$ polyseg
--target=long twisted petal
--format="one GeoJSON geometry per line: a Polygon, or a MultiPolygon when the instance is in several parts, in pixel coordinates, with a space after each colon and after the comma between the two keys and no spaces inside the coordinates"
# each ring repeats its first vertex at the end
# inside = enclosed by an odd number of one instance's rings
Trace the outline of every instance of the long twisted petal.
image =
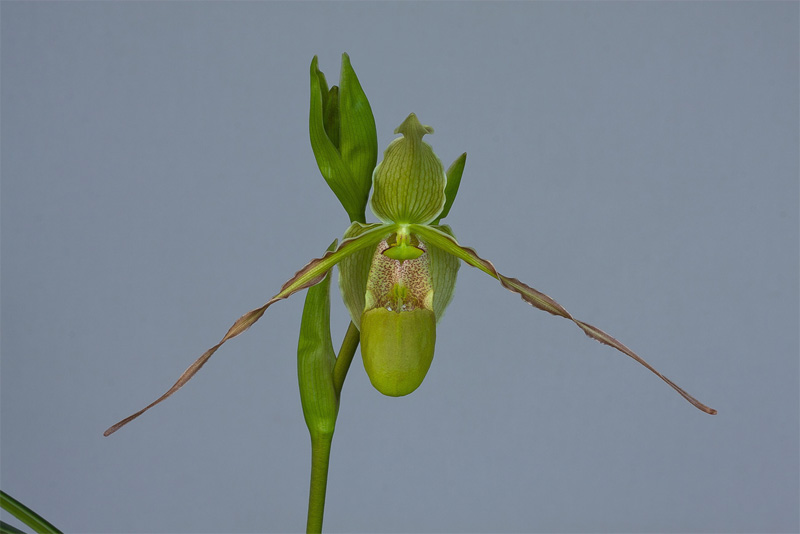
{"type": "Polygon", "coordinates": [[[392,231],[392,226],[376,224],[371,226],[368,230],[355,237],[343,240],[336,250],[326,252],[322,257],[312,260],[284,284],[279,292],[262,306],[246,313],[237,320],[218,343],[209,349],[185,370],[174,384],[160,397],[146,407],[113,425],[104,432],[104,436],[108,436],[135,419],[176,392],[194,376],[218,349],[227,341],[241,334],[261,318],[264,313],[273,303],[286,298],[299,291],[319,283],[333,266],[346,257],[364,248],[375,245],[392,231]]]}
{"type": "Polygon", "coordinates": [[[643,359],[623,344],[605,332],[598,328],[576,319],[552,298],[525,284],[517,279],[504,276],[497,271],[491,262],[482,258],[472,249],[468,247],[462,247],[453,237],[430,226],[416,225],[409,225],[409,232],[418,235],[424,240],[446,251],[499,280],[503,287],[520,295],[523,300],[535,307],[551,314],[565,318],[573,322],[582,329],[587,336],[612,347],[627,355],[648,369],[669,385],[695,407],[706,413],[713,415],[718,411],[703,404],[658,371],[643,359]]]}

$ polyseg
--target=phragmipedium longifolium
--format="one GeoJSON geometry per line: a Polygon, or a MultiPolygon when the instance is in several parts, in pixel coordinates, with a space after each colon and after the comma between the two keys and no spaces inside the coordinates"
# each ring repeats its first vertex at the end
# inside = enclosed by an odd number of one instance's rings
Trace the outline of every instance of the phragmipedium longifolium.
{"type": "Polygon", "coordinates": [[[359,342],[366,372],[373,386],[384,395],[401,396],[412,392],[422,383],[434,356],[437,324],[451,300],[461,261],[482,271],[534,307],[574,322],[586,335],[625,354],[649,369],[698,409],[713,415],[717,411],[698,401],[617,340],[596,327],[579,320],[550,297],[516,279],[501,275],[489,260],[483,259],[471,248],[461,245],[450,228],[439,223],[449,213],[457,194],[467,154],[460,155],[447,170],[423,137],[434,132],[411,112],[394,132],[401,135],[390,143],[377,166],[377,135],[371,108],[346,54],[343,55],[339,86],[329,86],[314,57],[311,64],[311,93],[309,123],[311,144],[320,172],[349,216],[351,224],[323,255],[310,261],[289,279],[269,301],[239,318],[220,341],[195,361],[166,393],[145,408],[107,429],[107,436],[176,392],[195,374],[223,343],[247,330],[274,303],[310,287],[304,308],[298,350],[298,373],[304,414],[312,442],[312,467],[307,530],[321,531],[328,462],[343,381],[359,342]],[[339,289],[352,320],[337,355],[331,341],[329,318],[330,271],[339,265],[339,289]],[[367,202],[379,223],[366,223],[367,202]]]}

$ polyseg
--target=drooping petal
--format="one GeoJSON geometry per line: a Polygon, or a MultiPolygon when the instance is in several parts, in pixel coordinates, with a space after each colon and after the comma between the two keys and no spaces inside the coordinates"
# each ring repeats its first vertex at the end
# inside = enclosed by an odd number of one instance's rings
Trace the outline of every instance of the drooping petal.
{"type": "Polygon", "coordinates": [[[380,221],[404,224],[412,223],[427,224],[434,220],[444,207],[445,201],[444,191],[447,179],[441,162],[430,146],[422,140],[423,136],[434,131],[431,127],[422,125],[412,112],[395,131],[403,136],[392,141],[384,153],[384,158],[375,169],[373,175],[373,195],[369,205],[380,221]]]}
{"type": "MultiPolygon", "coordinates": [[[[431,243],[423,240],[425,246],[430,259],[431,276],[434,290],[433,295],[433,308],[437,323],[441,320],[447,307],[451,301],[454,293],[457,275],[460,265],[459,259],[451,254],[431,243]]],[[[443,225],[436,227],[441,231],[453,237],[452,231],[449,226],[443,225]]]]}
{"type": "MultiPolygon", "coordinates": [[[[339,285],[343,300],[354,324],[360,329],[360,322],[365,306],[365,297],[370,268],[375,251],[374,247],[362,249],[343,259],[339,264],[339,285]]],[[[344,233],[344,239],[357,237],[370,230],[370,226],[354,223],[344,233]]],[[[388,226],[383,239],[391,233],[388,226]]]]}
{"type": "MultiPolygon", "coordinates": [[[[176,392],[195,375],[215,352],[227,341],[241,334],[259,320],[269,306],[278,301],[284,299],[301,290],[319,283],[331,268],[348,256],[366,248],[374,247],[386,235],[387,229],[386,225],[374,224],[367,225],[367,229],[358,236],[343,240],[335,251],[327,251],[322,257],[312,260],[284,284],[279,292],[262,306],[246,313],[237,320],[218,343],[209,349],[191,365],[185,370],[173,386],[159,398],[141,410],[113,425],[103,433],[106,437],[138,417],[176,392]]],[[[390,226],[388,232],[392,231],[390,226]]]]}
{"type": "Polygon", "coordinates": [[[434,228],[420,225],[410,225],[410,231],[417,234],[428,243],[438,247],[499,280],[502,286],[511,291],[518,293],[524,301],[535,307],[552,314],[563,317],[573,322],[584,331],[586,335],[604,344],[608,345],[629,356],[655,374],[669,385],[695,407],[706,413],[714,415],[718,411],[707,406],[696,399],[659,372],[634,352],[613,337],[598,328],[576,319],[564,308],[553,299],[518,280],[501,275],[489,261],[482,258],[471,248],[463,247],[451,236],[434,228]]]}

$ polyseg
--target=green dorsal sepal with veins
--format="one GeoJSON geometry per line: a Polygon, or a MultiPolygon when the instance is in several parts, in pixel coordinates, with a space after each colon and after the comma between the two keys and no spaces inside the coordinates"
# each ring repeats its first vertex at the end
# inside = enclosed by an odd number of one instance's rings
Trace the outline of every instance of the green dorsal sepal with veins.
{"type": "Polygon", "coordinates": [[[373,175],[373,195],[371,201],[371,208],[377,218],[386,223],[409,224],[428,224],[435,220],[445,205],[445,187],[447,180],[443,165],[430,146],[422,140],[423,136],[434,131],[431,127],[422,125],[412,112],[395,131],[403,136],[392,141],[385,151],[383,160],[375,169],[373,175]]]}

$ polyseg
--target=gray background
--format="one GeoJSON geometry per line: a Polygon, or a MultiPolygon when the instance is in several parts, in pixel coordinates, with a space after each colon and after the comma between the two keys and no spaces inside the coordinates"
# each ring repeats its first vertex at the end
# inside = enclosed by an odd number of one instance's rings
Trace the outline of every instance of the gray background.
{"type": "MultiPolygon", "coordinates": [[[[106,427],[154,399],[242,313],[263,303],[307,260],[320,254],[347,226],[346,216],[316,170],[307,136],[308,65],[316,53],[331,83],[338,79],[340,52],[348,53],[374,108],[382,151],[395,128],[411,110],[437,131],[428,139],[447,166],[462,150],[470,153],[459,197],[447,222],[498,269],[552,295],[576,316],[607,330],[721,414],[714,418],[698,412],[640,365],[588,339],[569,322],[535,311],[478,270],[462,267],[455,298],[439,328],[436,358],[423,387],[405,399],[384,398],[371,387],[357,359],[346,382],[333,450],[326,518],[329,531],[797,532],[798,526],[798,3],[678,3],[2,3],[2,486],[69,532],[241,532],[302,530],[305,524],[309,447],[296,385],[295,353],[303,295],[278,304],[247,334],[225,346],[180,394],[110,438],[100,436],[106,427]]],[[[337,297],[333,321],[337,346],[348,320],[337,297]]]]}

